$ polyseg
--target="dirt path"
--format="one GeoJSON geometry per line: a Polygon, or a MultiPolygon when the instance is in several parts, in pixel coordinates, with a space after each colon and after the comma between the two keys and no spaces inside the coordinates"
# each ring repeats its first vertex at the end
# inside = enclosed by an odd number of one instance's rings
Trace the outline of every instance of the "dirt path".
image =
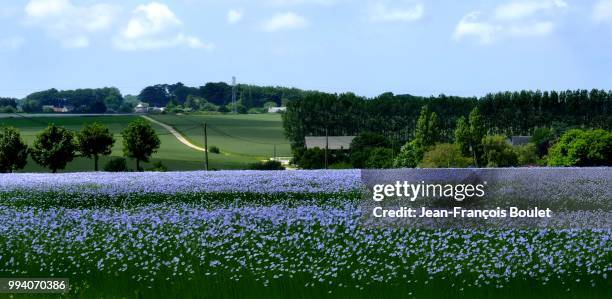
{"type": "Polygon", "coordinates": [[[204,152],[205,150],[204,148],[197,146],[193,144],[184,137],[184,136],[171,126],[144,115],[140,116],[151,122],[152,122],[161,126],[167,130],[176,137],[176,139],[185,145],[189,147],[198,151],[204,152]]]}

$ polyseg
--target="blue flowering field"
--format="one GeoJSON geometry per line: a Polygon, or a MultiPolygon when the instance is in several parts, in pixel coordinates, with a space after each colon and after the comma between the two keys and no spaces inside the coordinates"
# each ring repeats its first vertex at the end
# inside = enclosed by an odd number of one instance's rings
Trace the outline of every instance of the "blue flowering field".
{"type": "Polygon", "coordinates": [[[363,189],[359,170],[327,171],[258,172],[254,171],[139,173],[12,174],[0,176],[0,277],[66,277],[70,279],[71,291],[63,297],[86,298],[454,298],[610,298],[612,267],[612,229],[456,229],[432,230],[403,227],[371,227],[362,225],[360,205],[363,189]]]}

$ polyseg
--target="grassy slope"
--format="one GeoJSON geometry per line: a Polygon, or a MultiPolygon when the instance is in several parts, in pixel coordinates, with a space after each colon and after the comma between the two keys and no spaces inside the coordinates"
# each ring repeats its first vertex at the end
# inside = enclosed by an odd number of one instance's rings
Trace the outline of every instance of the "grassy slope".
{"type": "Polygon", "coordinates": [[[218,146],[222,152],[234,155],[255,157],[260,159],[269,157],[273,155],[274,147],[276,143],[276,148],[277,156],[291,156],[291,151],[287,140],[284,136],[280,114],[251,114],[249,115],[157,115],[152,117],[160,121],[173,126],[187,136],[188,139],[197,145],[203,146],[203,133],[201,128],[193,129],[192,128],[205,122],[210,126],[208,133],[208,140],[209,146],[218,146]],[[222,132],[238,138],[228,137],[213,129],[217,128],[222,132]]]}
{"type": "MultiPolygon", "coordinates": [[[[79,130],[85,123],[97,121],[109,127],[116,140],[111,157],[122,157],[122,144],[120,132],[127,124],[139,116],[83,116],[67,117],[37,117],[33,120],[21,118],[0,118],[0,126],[7,125],[19,128],[25,141],[31,145],[36,135],[41,132],[48,122],[74,130],[79,130]]],[[[160,161],[171,170],[192,170],[203,169],[203,153],[189,148],[178,141],[164,129],[157,125],[153,125],[160,136],[161,146],[158,153],[154,154],[151,162],[160,161]]],[[[242,149],[236,153],[209,154],[210,168],[223,169],[237,169],[244,168],[249,163],[254,162],[267,156],[260,152],[251,152],[249,146],[241,145],[236,142],[229,142],[217,137],[219,146],[224,151],[223,145],[232,143],[232,149],[242,149]]],[[[280,131],[282,139],[282,129],[279,118],[260,123],[248,120],[253,116],[215,116],[219,121],[214,124],[225,130],[223,124],[233,124],[248,130],[240,132],[241,136],[258,136],[263,132],[275,132],[275,139],[280,131]],[[259,124],[266,124],[266,128],[260,130],[257,126],[259,124]],[[255,133],[250,134],[249,128],[255,133]]],[[[93,170],[93,161],[85,158],[76,158],[73,162],[69,163],[64,171],[68,172],[93,170]]],[[[42,168],[31,159],[23,172],[38,172],[49,171],[42,168]]],[[[193,135],[187,136],[199,145],[196,139],[199,134],[201,140],[202,129],[188,131],[193,135]]],[[[182,117],[192,117],[188,116],[168,116],[170,120],[180,121],[182,117]]],[[[108,161],[109,157],[103,157],[100,162],[101,167],[108,161]]],[[[193,128],[194,124],[185,126],[182,128],[193,128]]],[[[134,162],[128,166],[134,168],[134,162]]],[[[210,145],[217,145],[211,140],[210,145]]],[[[145,169],[151,164],[144,164],[145,169]]],[[[164,120],[164,116],[160,116],[160,120],[164,120]]],[[[236,131],[230,131],[236,135],[236,131]]]]}

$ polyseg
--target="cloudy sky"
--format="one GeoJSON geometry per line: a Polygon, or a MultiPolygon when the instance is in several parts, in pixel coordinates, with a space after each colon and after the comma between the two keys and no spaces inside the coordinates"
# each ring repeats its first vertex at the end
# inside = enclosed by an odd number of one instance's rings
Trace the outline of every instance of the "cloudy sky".
{"type": "Polygon", "coordinates": [[[0,7],[0,96],[22,97],[33,91],[54,87],[60,89],[117,86],[125,93],[135,93],[150,84],[182,82],[189,85],[200,85],[210,81],[229,81],[234,74],[241,83],[290,86],[334,92],[353,91],[362,95],[373,96],[386,91],[424,95],[440,94],[479,95],[500,90],[597,88],[612,89],[612,0],[465,0],[461,1],[403,0],[161,0],[154,1],[121,0],[3,0],[0,7]]]}

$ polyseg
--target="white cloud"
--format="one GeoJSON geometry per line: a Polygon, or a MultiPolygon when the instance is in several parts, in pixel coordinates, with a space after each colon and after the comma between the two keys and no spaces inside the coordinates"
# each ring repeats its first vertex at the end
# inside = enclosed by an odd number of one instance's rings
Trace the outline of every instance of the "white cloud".
{"type": "Polygon", "coordinates": [[[231,24],[233,24],[237,23],[241,21],[243,17],[243,12],[239,11],[239,10],[232,9],[228,11],[227,16],[227,22],[231,24]]]}
{"type": "Polygon", "coordinates": [[[10,38],[6,38],[0,39],[0,50],[16,50],[20,48],[24,44],[25,40],[21,37],[8,37],[10,38]]]}
{"type": "Polygon", "coordinates": [[[299,15],[292,12],[287,12],[285,13],[280,13],[275,15],[270,19],[263,24],[263,29],[270,32],[283,30],[298,29],[303,28],[308,26],[308,21],[303,17],[299,15]]]}
{"type": "Polygon", "coordinates": [[[182,33],[182,23],[170,9],[164,4],[156,2],[152,2],[148,4],[139,5],[133,12],[126,26],[123,27],[118,36],[115,37],[114,42],[115,47],[122,50],[142,50],[182,46],[201,49],[211,49],[213,45],[202,42],[199,38],[182,33]]]}
{"type": "Polygon", "coordinates": [[[25,7],[26,23],[32,26],[38,27],[42,29],[50,36],[59,40],[66,47],[75,47],[79,48],[89,46],[91,36],[110,29],[117,18],[120,11],[119,7],[103,3],[86,6],[76,6],[69,0],[30,0],[25,7]]]}
{"type": "Polygon", "coordinates": [[[421,4],[416,4],[409,7],[390,7],[386,2],[380,1],[373,5],[370,9],[370,19],[373,21],[387,22],[402,21],[406,22],[409,21],[413,21],[421,19],[424,13],[424,6],[421,4]]]}
{"type": "Polygon", "coordinates": [[[182,30],[182,23],[170,9],[162,3],[154,2],[137,6],[130,14],[121,7],[100,2],[86,6],[77,6],[70,0],[30,0],[25,7],[26,25],[40,28],[53,38],[58,39],[64,47],[73,48],[84,48],[89,46],[93,37],[99,37],[105,41],[112,41],[115,48],[123,50],[135,50],[182,46],[200,49],[210,49],[212,45],[203,42],[196,37],[185,34],[182,30]]]}
{"type": "Polygon", "coordinates": [[[472,12],[464,16],[457,25],[453,34],[454,40],[461,40],[467,38],[473,38],[482,44],[488,44],[498,40],[510,37],[518,38],[525,37],[545,36],[553,32],[556,25],[552,20],[558,13],[568,6],[564,1],[560,0],[520,1],[514,1],[497,6],[490,17],[479,11],[472,12]]]}
{"type": "Polygon", "coordinates": [[[483,43],[490,43],[493,39],[496,33],[501,30],[500,26],[496,26],[492,24],[486,22],[482,22],[478,20],[478,19],[482,12],[473,12],[463,17],[456,27],[453,37],[458,40],[466,36],[476,36],[483,43]]]}
{"type": "Polygon", "coordinates": [[[524,1],[519,1],[511,2],[498,6],[495,11],[495,17],[500,20],[512,20],[525,18],[530,17],[537,13],[549,11],[567,7],[567,3],[562,0],[550,0],[528,1],[522,0],[524,1]]]}
{"type": "Polygon", "coordinates": [[[599,0],[595,5],[593,9],[593,13],[592,16],[594,21],[600,23],[612,23],[612,0],[599,0]]]}

